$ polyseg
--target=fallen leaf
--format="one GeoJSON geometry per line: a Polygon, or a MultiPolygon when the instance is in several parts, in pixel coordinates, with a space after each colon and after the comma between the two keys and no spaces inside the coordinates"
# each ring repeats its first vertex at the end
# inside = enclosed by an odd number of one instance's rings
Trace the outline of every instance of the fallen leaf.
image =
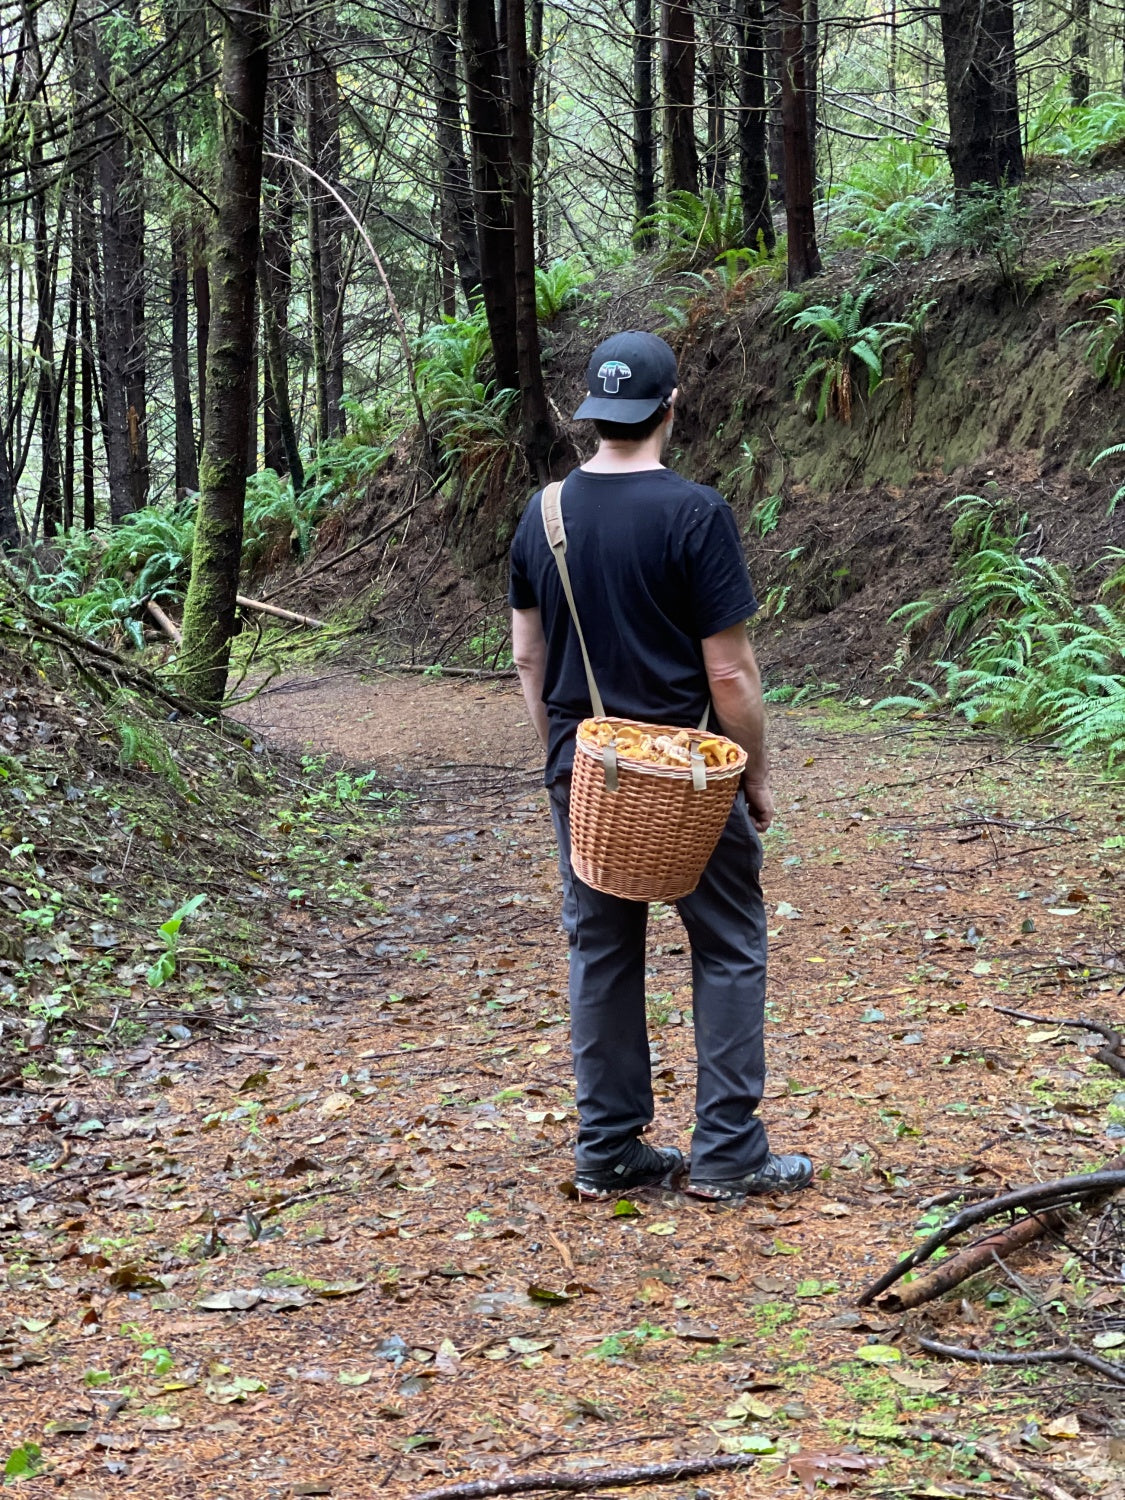
{"type": "Polygon", "coordinates": [[[847,1205],[837,1202],[832,1201],[823,1203],[818,1206],[819,1211],[822,1215],[837,1218],[851,1215],[852,1210],[847,1205]]]}
{"type": "Polygon", "coordinates": [[[908,1390],[920,1393],[934,1393],[947,1389],[951,1383],[949,1378],[924,1376],[909,1368],[892,1367],[887,1370],[887,1375],[898,1384],[908,1390]]]}
{"type": "Polygon", "coordinates": [[[195,1304],[196,1310],[215,1311],[248,1310],[254,1307],[262,1300],[264,1293],[262,1288],[251,1288],[219,1292],[208,1295],[195,1304]]]}
{"type": "Polygon", "coordinates": [[[350,1095],[340,1092],[333,1092],[328,1094],[318,1107],[317,1113],[320,1118],[329,1118],[337,1116],[352,1108],[353,1101],[350,1095]]]}
{"type": "Polygon", "coordinates": [[[1044,1426],[1041,1430],[1045,1436],[1058,1439],[1073,1439],[1079,1437],[1081,1430],[1077,1416],[1068,1414],[1059,1417],[1044,1426]]]}
{"type": "Polygon", "coordinates": [[[1103,1350],[1118,1348],[1125,1344],[1125,1332],[1118,1330],[1109,1330],[1096,1335],[1092,1341],[1094,1347],[1103,1350]]]}
{"type": "Polygon", "coordinates": [[[513,1336],[507,1342],[509,1350],[519,1354],[531,1354],[549,1349],[555,1342],[554,1337],[534,1338],[528,1338],[513,1336]]]}
{"type": "Polygon", "coordinates": [[[676,1336],[682,1339],[712,1344],[721,1342],[720,1334],[713,1326],[697,1319],[681,1319],[676,1322],[673,1330],[676,1336]]]}
{"type": "Polygon", "coordinates": [[[646,1226],[645,1232],[655,1235],[662,1236],[668,1236],[673,1235],[676,1231],[677,1226],[675,1221],[659,1221],[646,1226]]]}
{"type": "Polygon", "coordinates": [[[365,1385],[370,1381],[373,1372],[369,1371],[350,1372],[346,1371],[340,1373],[338,1377],[338,1384],[349,1387],[357,1387],[365,1385]]]}
{"type": "Polygon", "coordinates": [[[875,1364],[888,1364],[900,1362],[903,1356],[899,1350],[891,1346],[880,1344],[866,1344],[856,1350],[856,1357],[868,1363],[875,1364]]]}
{"type": "Polygon", "coordinates": [[[339,1281],[319,1285],[315,1289],[315,1293],[318,1297],[331,1298],[338,1298],[351,1296],[359,1293],[366,1289],[367,1281],[339,1281]]]}

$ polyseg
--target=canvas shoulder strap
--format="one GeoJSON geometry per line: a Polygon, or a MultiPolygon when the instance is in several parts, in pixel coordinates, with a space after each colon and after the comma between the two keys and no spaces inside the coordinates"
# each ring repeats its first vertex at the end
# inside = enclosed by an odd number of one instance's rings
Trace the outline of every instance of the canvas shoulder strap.
{"type": "Polygon", "coordinates": [[[590,658],[575,602],[566,556],[567,541],[561,506],[562,482],[553,482],[544,488],[541,505],[544,530],[558,569],[563,589],[580,646],[594,716],[605,717],[605,710],[595,679],[590,658]]]}

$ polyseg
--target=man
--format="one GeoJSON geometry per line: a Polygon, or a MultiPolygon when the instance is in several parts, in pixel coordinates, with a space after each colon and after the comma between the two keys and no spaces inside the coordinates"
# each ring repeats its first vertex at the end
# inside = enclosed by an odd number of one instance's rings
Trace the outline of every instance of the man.
{"type": "MultiPolygon", "coordinates": [[[[601,441],[593,458],[566,478],[561,496],[569,566],[577,609],[607,714],[654,722],[695,726],[709,703],[717,725],[749,753],[740,796],[696,891],[676,904],[691,944],[697,1072],[696,1121],[686,1191],[702,1198],[738,1203],[748,1195],[799,1190],[812,1179],[812,1163],[803,1155],[772,1155],[757,1110],[763,1093],[766,920],[759,881],[761,840],[772,819],[760,679],[744,625],[757,608],[732,512],[717,492],[679,477],[661,461],[671,433],[678,379],[675,357],[667,343],[652,334],[625,331],[597,346],[587,368],[588,395],[575,416],[593,420],[601,441]]],[[[653,1148],[640,1138],[654,1114],[645,1006],[646,905],[596,892],[570,871],[569,788],[577,724],[592,712],[579,645],[542,523],[541,494],[534,495],[521,521],[512,546],[513,653],[533,723],[547,752],[546,773],[564,888],[563,923],[570,941],[570,1009],[579,1119],[575,1182],[581,1196],[604,1197],[675,1181],[683,1172],[683,1158],[674,1147],[653,1148]]]]}

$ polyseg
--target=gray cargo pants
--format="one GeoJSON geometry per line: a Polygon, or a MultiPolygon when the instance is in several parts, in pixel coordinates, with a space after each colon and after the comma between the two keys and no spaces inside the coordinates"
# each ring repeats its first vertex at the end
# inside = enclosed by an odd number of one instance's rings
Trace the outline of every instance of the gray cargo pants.
{"type": "MultiPolygon", "coordinates": [[[[756,1113],[765,1085],[764,1020],[767,942],[765,912],[759,878],[763,849],[740,794],[696,891],[676,904],[691,945],[695,1039],[697,1056],[696,1121],[691,1153],[691,1175],[700,1180],[726,1180],[754,1172],[764,1164],[768,1150],[766,1132],[756,1113]]],[[[580,1171],[614,1166],[626,1145],[652,1122],[654,1114],[645,994],[647,905],[596,892],[573,875],[570,864],[569,779],[549,787],[563,886],[563,924],[570,942],[569,990],[573,1060],[579,1121],[576,1162],[580,1171]]]]}

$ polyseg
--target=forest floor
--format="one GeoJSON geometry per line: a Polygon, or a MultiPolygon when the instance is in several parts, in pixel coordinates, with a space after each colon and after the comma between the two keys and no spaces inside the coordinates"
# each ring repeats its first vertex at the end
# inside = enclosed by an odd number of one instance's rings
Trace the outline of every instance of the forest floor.
{"type": "MultiPolygon", "coordinates": [[[[0,1100],[0,1124],[29,1164],[0,1220],[7,1283],[0,1321],[0,1439],[27,1496],[274,1500],[300,1495],[409,1498],[442,1483],[528,1469],[576,1472],[744,1448],[763,1452],[755,1468],[630,1492],[674,1499],[811,1493],[817,1482],[871,1497],[1036,1494],[972,1452],[982,1438],[1075,1495],[1125,1496],[1110,1436],[1119,1394],[1074,1370],[987,1370],[926,1360],[911,1338],[925,1326],[952,1344],[1043,1345],[1125,1329],[1117,1220],[1105,1218],[1097,1267],[1080,1239],[1026,1256],[1013,1283],[997,1273],[906,1319],[855,1309],[857,1292],[913,1245],[923,1204],[934,1195],[1043,1180],[1097,1165],[1118,1150],[1120,1087],[1079,1031],[1016,1024],[991,1008],[994,1000],[1050,1015],[1121,1014],[1123,791],[1037,752],[823,707],[771,714],[779,807],[764,874],[772,938],[766,1117],[774,1148],[809,1152],[818,1176],[806,1194],[731,1210],[658,1191],[626,1204],[579,1204],[566,1195],[574,1114],[552,835],[523,703],[512,685],[328,672],[275,682],[247,711],[259,736],[379,772],[414,796],[401,822],[380,832],[370,900],[320,909],[296,891],[277,923],[251,1022],[144,1040],[68,1085],[71,1128],[53,1132],[60,1091],[45,1073],[0,1100]],[[920,1428],[966,1441],[960,1449],[918,1439],[920,1428]]],[[[688,962],[676,913],[654,908],[648,982],[658,1096],[657,1138],[688,1148],[694,1083],[688,962]]]]}

